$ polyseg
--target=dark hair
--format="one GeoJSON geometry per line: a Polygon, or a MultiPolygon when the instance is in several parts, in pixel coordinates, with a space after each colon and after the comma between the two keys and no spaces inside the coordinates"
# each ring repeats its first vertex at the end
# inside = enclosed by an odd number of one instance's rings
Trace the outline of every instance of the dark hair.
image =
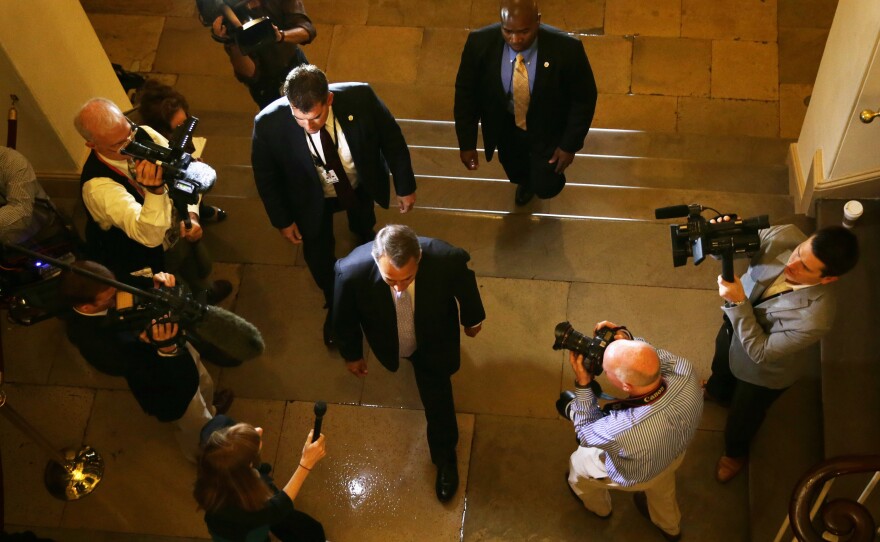
{"type": "Polygon", "coordinates": [[[848,272],[857,264],[859,257],[859,249],[857,237],[848,229],[842,226],[836,225],[820,229],[813,235],[811,245],[813,253],[823,264],[822,277],[838,277],[848,272]]]}
{"type": "MultiPolygon", "coordinates": [[[[60,276],[58,291],[59,301],[65,306],[72,306],[94,302],[98,295],[111,286],[93,279],[65,269],[60,276]]],[[[114,281],[115,277],[111,271],[102,265],[93,261],[73,261],[71,267],[85,270],[114,281]]]]}
{"type": "Polygon", "coordinates": [[[138,95],[140,100],[139,111],[142,119],[142,123],[154,129],[167,138],[172,132],[171,120],[178,110],[182,110],[189,116],[189,106],[185,97],[180,93],[171,87],[153,79],[148,79],[138,95]]]}
{"type": "Polygon", "coordinates": [[[409,226],[394,224],[390,224],[381,229],[376,235],[371,253],[376,262],[383,256],[387,256],[395,267],[399,269],[408,264],[414,258],[419,261],[421,254],[421,248],[416,233],[409,226]]]}
{"type": "Polygon", "coordinates": [[[301,111],[306,112],[311,111],[316,105],[326,103],[329,95],[329,86],[326,76],[317,66],[306,64],[294,68],[287,76],[282,88],[282,91],[292,106],[301,111]]]}
{"type": "Polygon", "coordinates": [[[257,511],[265,507],[268,500],[272,495],[270,488],[264,483],[255,467],[261,463],[259,454],[261,438],[253,426],[245,423],[239,423],[230,427],[223,428],[212,433],[205,443],[197,464],[197,477],[193,492],[194,497],[200,508],[208,512],[216,512],[225,508],[235,508],[247,511],[257,511]]]}

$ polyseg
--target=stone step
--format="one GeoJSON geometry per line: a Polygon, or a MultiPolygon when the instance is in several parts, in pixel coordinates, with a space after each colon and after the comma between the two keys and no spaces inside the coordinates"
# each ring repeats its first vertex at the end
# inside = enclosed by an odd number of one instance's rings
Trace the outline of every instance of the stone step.
{"type": "MultiPolygon", "coordinates": [[[[785,164],[789,141],[781,139],[744,136],[671,133],[655,133],[631,130],[620,130],[595,128],[590,131],[581,154],[594,155],[693,160],[715,164],[735,164],[781,166],[785,164]]],[[[458,148],[453,121],[397,119],[409,145],[458,148]]],[[[254,114],[216,111],[204,111],[196,113],[202,121],[196,135],[209,136],[234,136],[250,138],[254,114]]]]}

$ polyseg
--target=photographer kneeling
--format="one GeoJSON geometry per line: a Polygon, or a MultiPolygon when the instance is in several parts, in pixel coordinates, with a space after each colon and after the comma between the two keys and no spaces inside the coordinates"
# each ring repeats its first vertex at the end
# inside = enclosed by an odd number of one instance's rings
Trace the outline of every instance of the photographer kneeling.
{"type": "MultiPolygon", "coordinates": [[[[65,322],[68,339],[74,344],[87,362],[102,373],[125,378],[132,393],[144,412],[163,422],[175,422],[178,428],[176,436],[185,457],[194,463],[199,453],[199,434],[202,427],[217,413],[226,412],[232,401],[232,393],[226,389],[214,393],[212,379],[202,365],[198,354],[188,342],[180,346],[173,342],[179,331],[177,323],[158,323],[154,319],[148,330],[136,330],[117,325],[110,311],[116,307],[116,288],[69,271],[64,271],[61,276],[59,290],[62,303],[72,308],[61,317],[65,322]]],[[[105,267],[92,261],[80,261],[71,265],[112,280],[116,277],[105,267]]],[[[156,287],[175,285],[175,276],[158,272],[152,277],[156,287]]]]}
{"type": "Polygon", "coordinates": [[[702,413],[702,399],[699,385],[692,366],[688,361],[663,350],[656,350],[642,339],[634,339],[627,330],[604,320],[595,326],[597,334],[604,326],[615,330],[614,339],[605,349],[602,364],[610,383],[628,394],[627,398],[611,402],[600,408],[591,385],[593,377],[584,366],[584,356],[570,350],[570,362],[575,374],[576,393],[565,392],[574,399],[563,409],[575,427],[580,446],[570,457],[569,485],[587,509],[604,519],[612,513],[609,489],[636,492],[634,498],[637,509],[658,527],[667,540],[679,540],[681,514],[675,498],[675,472],[682,461],[687,447],[694,435],[702,413]]]}

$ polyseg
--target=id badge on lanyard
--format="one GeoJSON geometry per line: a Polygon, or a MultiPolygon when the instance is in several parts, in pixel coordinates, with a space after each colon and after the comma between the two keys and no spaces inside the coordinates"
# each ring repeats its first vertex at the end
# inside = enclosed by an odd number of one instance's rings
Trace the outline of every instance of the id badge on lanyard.
{"type": "Polygon", "coordinates": [[[335,171],[331,169],[327,169],[319,164],[317,166],[318,171],[323,183],[328,186],[338,183],[339,179],[335,171]]]}

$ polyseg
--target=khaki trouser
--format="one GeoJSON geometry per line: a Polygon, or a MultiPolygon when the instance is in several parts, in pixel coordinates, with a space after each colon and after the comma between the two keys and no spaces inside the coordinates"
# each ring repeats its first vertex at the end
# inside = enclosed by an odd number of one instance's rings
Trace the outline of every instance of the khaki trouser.
{"type": "Polygon", "coordinates": [[[681,513],[677,503],[675,492],[675,472],[684,458],[684,454],[680,455],[664,470],[651,480],[631,486],[622,486],[614,482],[609,478],[595,478],[588,473],[596,473],[595,465],[597,455],[596,448],[579,447],[570,457],[569,485],[582,501],[587,509],[600,516],[605,516],[611,513],[612,507],[609,489],[631,492],[643,491],[646,495],[651,521],[658,527],[670,535],[680,534],[681,513]]]}
{"type": "Polygon", "coordinates": [[[198,354],[188,342],[186,346],[192,356],[199,373],[199,386],[184,413],[175,423],[177,427],[175,436],[186,459],[191,462],[196,463],[200,450],[200,434],[202,427],[215,415],[215,409],[212,404],[214,392],[214,384],[209,374],[201,362],[198,354]]]}

